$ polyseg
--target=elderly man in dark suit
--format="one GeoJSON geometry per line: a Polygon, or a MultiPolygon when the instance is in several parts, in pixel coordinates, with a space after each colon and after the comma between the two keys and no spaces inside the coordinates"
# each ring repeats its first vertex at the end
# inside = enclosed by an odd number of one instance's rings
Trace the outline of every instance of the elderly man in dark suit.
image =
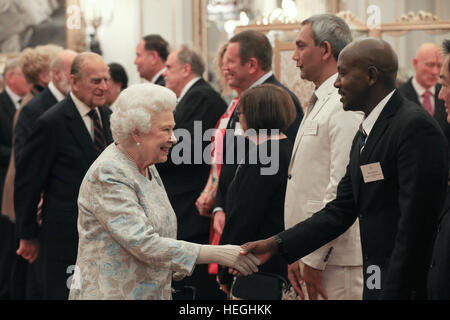
{"type": "Polygon", "coordinates": [[[135,63],[141,78],[158,85],[165,86],[165,80],[162,73],[165,71],[165,63],[169,54],[169,45],[167,41],[159,35],[152,34],[144,37],[138,44],[136,50],[136,56],[135,63]]]}
{"type": "Polygon", "coordinates": [[[444,101],[438,98],[442,85],[438,83],[439,75],[443,62],[443,56],[440,47],[433,43],[425,43],[419,48],[413,61],[413,65],[416,71],[414,77],[412,77],[398,88],[399,92],[407,99],[420,105],[432,115],[434,119],[438,122],[449,142],[450,142],[450,126],[447,120],[447,116],[444,105],[444,101]]]}
{"type": "MultiPolygon", "coordinates": [[[[13,120],[17,109],[19,108],[21,99],[27,94],[30,89],[18,64],[18,59],[13,59],[7,62],[4,72],[4,76],[6,87],[0,94],[0,209],[2,206],[2,200],[5,180],[11,154],[13,130],[13,120]]],[[[6,299],[10,299],[10,275],[12,262],[15,252],[14,230],[13,217],[2,211],[0,214],[0,241],[2,244],[0,247],[0,300],[6,299]]]]}
{"type": "Polygon", "coordinates": [[[20,239],[20,246],[17,252],[32,264],[39,254],[41,261],[44,299],[67,299],[69,292],[67,281],[74,269],[78,245],[77,218],[78,214],[77,201],[80,184],[88,169],[112,138],[109,126],[109,118],[111,111],[106,107],[99,107],[105,104],[105,94],[110,76],[108,68],[101,57],[93,53],[82,53],[76,57],[71,67],[71,93],[63,100],[47,111],[37,120],[31,135],[16,166],[17,170],[15,182],[15,206],[17,221],[17,234],[20,239]],[[36,208],[43,192],[42,219],[42,226],[39,231],[36,219],[36,208]]]}
{"type": "MultiPolygon", "coordinates": [[[[175,133],[179,143],[172,148],[169,159],[166,163],[157,165],[158,170],[163,181],[171,203],[177,216],[178,224],[178,239],[205,244],[209,241],[210,218],[200,216],[195,205],[196,200],[208,178],[210,166],[203,158],[203,152],[209,143],[203,141],[203,136],[206,130],[214,128],[219,118],[226,111],[226,103],[220,96],[202,77],[205,69],[204,62],[200,55],[185,45],[180,48],[169,54],[166,64],[166,70],[163,74],[166,81],[166,87],[174,91],[178,98],[178,102],[174,113],[175,125],[175,133]],[[189,134],[189,137],[179,134],[183,131],[189,134]],[[181,165],[176,158],[184,159],[181,165]],[[202,147],[198,151],[196,146],[202,147]],[[178,150],[183,146],[184,150],[178,150]]],[[[220,297],[220,293],[213,277],[209,276],[207,272],[207,265],[197,267],[192,276],[186,279],[186,285],[197,287],[197,299],[212,299],[220,297]]]]}
{"type": "Polygon", "coordinates": [[[363,299],[424,299],[426,295],[426,278],[431,256],[433,233],[446,195],[448,170],[447,142],[438,125],[424,109],[403,98],[394,87],[398,67],[397,56],[390,45],[382,40],[370,38],[351,43],[341,53],[338,60],[338,77],[334,85],[339,89],[344,110],[363,111],[366,117],[353,141],[347,171],[338,186],[336,199],[328,203],[326,207],[308,219],[273,237],[244,245],[248,252],[257,253],[263,262],[276,253],[281,253],[290,263],[311,252],[343,233],[359,218],[362,248],[365,285],[363,299]]]}

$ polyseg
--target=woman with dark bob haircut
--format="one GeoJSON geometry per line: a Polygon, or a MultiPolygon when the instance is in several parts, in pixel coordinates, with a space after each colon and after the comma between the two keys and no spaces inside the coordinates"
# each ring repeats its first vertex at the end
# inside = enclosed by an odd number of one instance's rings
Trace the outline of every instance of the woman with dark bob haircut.
{"type": "MultiPolygon", "coordinates": [[[[296,113],[294,105],[288,93],[281,88],[270,84],[264,84],[247,90],[242,96],[238,108],[239,121],[246,137],[251,143],[244,160],[239,164],[234,177],[226,177],[229,181],[222,181],[218,188],[227,188],[225,206],[225,224],[219,244],[241,244],[263,238],[284,230],[284,203],[288,169],[293,145],[283,132],[294,121],[296,113]]],[[[286,278],[287,274],[287,264],[279,256],[258,267],[260,271],[273,273],[286,278]]],[[[229,293],[234,277],[228,273],[228,268],[222,267],[219,273],[219,280],[222,290],[229,293]]]]}

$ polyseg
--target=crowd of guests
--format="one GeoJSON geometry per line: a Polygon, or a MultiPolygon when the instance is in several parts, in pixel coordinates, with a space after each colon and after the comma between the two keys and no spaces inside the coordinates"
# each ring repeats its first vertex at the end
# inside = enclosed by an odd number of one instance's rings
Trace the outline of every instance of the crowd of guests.
{"type": "Polygon", "coordinates": [[[119,63],[106,64],[101,56],[90,52],[78,53],[52,45],[26,49],[15,59],[9,60],[4,71],[5,89],[0,95],[1,146],[0,299],[222,299],[259,297],[266,292],[257,283],[263,279],[288,279],[295,298],[346,300],[373,299],[450,299],[450,289],[448,248],[450,244],[447,208],[449,118],[446,112],[450,105],[450,41],[443,46],[427,43],[420,47],[413,62],[417,74],[397,89],[398,56],[386,41],[371,38],[353,41],[349,25],[333,14],[319,14],[302,21],[291,66],[299,68],[303,79],[313,82],[316,87],[308,105],[302,107],[296,95],[278,81],[272,71],[273,48],[265,34],[251,30],[237,34],[221,47],[217,59],[221,93],[216,91],[203,77],[206,64],[197,52],[186,45],[171,51],[169,43],[159,35],[147,35],[137,44],[135,64],[144,83],[128,86],[127,74],[119,63]],[[208,139],[202,139],[209,130],[215,133],[208,139]]]}

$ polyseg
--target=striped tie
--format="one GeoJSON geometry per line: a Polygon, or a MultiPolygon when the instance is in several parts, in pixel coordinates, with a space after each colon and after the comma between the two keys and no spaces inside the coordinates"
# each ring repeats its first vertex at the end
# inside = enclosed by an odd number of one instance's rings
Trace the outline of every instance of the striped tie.
{"type": "Polygon", "coordinates": [[[359,142],[360,152],[361,153],[366,143],[367,135],[363,127],[361,122],[359,129],[360,135],[361,133],[361,138],[359,142]]]}
{"type": "Polygon", "coordinates": [[[99,118],[95,108],[88,113],[89,117],[91,117],[93,121],[94,133],[94,142],[96,149],[97,150],[99,154],[105,149],[105,144],[106,146],[105,139],[103,129],[99,118]]]}

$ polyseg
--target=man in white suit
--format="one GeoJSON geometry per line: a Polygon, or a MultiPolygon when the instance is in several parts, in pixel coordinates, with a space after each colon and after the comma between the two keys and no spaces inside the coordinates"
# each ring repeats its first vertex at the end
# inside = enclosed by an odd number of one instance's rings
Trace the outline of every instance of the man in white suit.
{"type": "MultiPolygon", "coordinates": [[[[314,83],[316,88],[297,134],[289,168],[285,204],[285,221],[286,229],[308,218],[336,197],[337,186],[345,172],[348,162],[352,140],[362,120],[362,114],[344,111],[338,91],[334,86],[337,76],[337,59],[340,52],[352,39],[349,27],[342,19],[330,14],[313,15],[302,22],[300,32],[296,40],[296,49],[293,57],[301,71],[301,77],[314,83]]],[[[363,290],[362,257],[358,221],[341,236],[289,266],[289,280],[301,295],[301,285],[306,286],[309,299],[361,299],[363,290]]]]}

